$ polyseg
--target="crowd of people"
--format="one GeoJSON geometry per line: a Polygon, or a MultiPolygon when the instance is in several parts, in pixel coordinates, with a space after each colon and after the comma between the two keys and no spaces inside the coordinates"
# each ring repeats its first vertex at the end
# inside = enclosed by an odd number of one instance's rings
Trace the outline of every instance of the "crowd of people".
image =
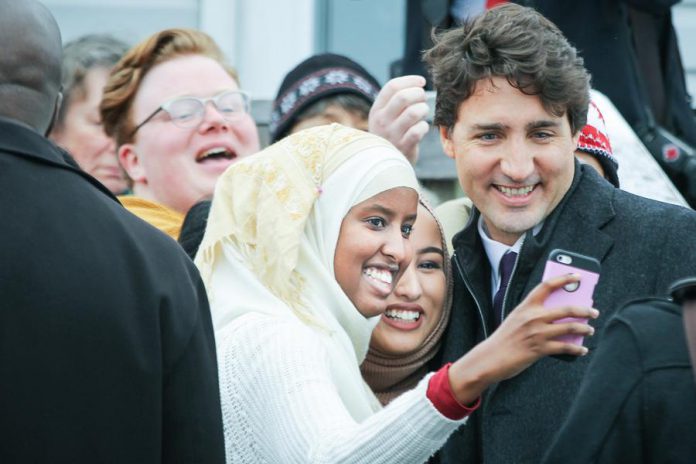
{"type": "Polygon", "coordinates": [[[197,29],[163,29],[131,47],[106,35],[90,35],[61,46],[60,31],[51,13],[37,0],[0,0],[0,151],[1,209],[5,214],[0,255],[0,341],[2,462],[393,463],[695,462],[696,443],[686,437],[696,425],[696,370],[688,352],[696,353],[696,315],[681,317],[696,290],[696,212],[622,192],[601,111],[590,99],[591,78],[580,55],[555,24],[530,7],[509,3],[492,7],[436,35],[422,60],[436,94],[435,119],[445,155],[453,159],[465,196],[434,208],[425,201],[413,168],[428,127],[424,76],[403,75],[381,85],[366,69],[348,57],[328,53],[310,57],[286,74],[273,104],[269,145],[263,150],[244,87],[212,38],[197,29]],[[591,301],[574,299],[574,290],[589,283],[580,270],[544,278],[547,260],[558,251],[595,261],[602,267],[591,301]],[[548,304],[561,293],[567,298],[559,305],[548,304]]]}

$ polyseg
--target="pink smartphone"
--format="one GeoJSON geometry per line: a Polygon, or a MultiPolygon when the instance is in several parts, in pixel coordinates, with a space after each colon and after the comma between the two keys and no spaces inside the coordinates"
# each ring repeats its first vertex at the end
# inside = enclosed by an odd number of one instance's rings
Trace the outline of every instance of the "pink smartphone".
{"type": "MultiPolygon", "coordinates": [[[[574,273],[580,275],[580,282],[568,284],[552,293],[543,304],[547,308],[555,308],[567,305],[593,307],[593,294],[600,275],[600,263],[594,258],[560,249],[556,249],[551,252],[547,261],[542,280],[547,280],[554,277],[574,273]]],[[[557,339],[578,345],[583,345],[583,335],[564,335],[557,339]]],[[[553,322],[558,323],[572,321],[587,323],[587,319],[571,318],[564,318],[553,322]]]]}

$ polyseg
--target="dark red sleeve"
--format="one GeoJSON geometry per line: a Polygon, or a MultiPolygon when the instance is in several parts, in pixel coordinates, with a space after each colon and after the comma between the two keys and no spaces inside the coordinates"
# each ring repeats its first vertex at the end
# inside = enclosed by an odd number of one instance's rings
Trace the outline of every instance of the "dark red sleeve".
{"type": "Polygon", "coordinates": [[[459,403],[455,397],[450,386],[448,374],[451,363],[448,363],[441,368],[430,378],[426,394],[427,397],[438,411],[447,418],[453,420],[460,420],[474,412],[479,406],[481,401],[480,397],[470,406],[465,406],[459,403]]]}

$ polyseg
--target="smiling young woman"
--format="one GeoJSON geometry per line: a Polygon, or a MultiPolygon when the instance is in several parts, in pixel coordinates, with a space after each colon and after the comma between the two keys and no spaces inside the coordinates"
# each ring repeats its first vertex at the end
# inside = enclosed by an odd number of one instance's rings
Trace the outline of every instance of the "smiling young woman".
{"type": "Polygon", "coordinates": [[[402,188],[395,188],[379,194],[351,208],[342,223],[334,257],[334,274],[355,307],[366,317],[378,316],[383,313],[386,300],[390,295],[399,276],[404,270],[404,266],[398,266],[412,255],[409,237],[416,214],[410,210],[403,211],[403,205],[413,205],[419,197],[415,190],[402,188]]]}
{"type": "Polygon", "coordinates": [[[413,463],[426,461],[466,419],[478,397],[489,384],[516,373],[546,353],[583,353],[578,346],[551,341],[551,337],[574,330],[587,335],[590,326],[550,323],[566,315],[593,317],[590,308],[566,308],[556,311],[545,310],[540,303],[549,291],[571,280],[567,276],[546,284],[533,295],[519,313],[509,316],[499,330],[473,354],[426,377],[383,409],[363,380],[359,368],[367,352],[371,332],[388,305],[389,297],[414,256],[410,234],[417,212],[418,201],[416,176],[406,158],[382,138],[334,124],[306,130],[288,137],[226,171],[218,182],[205,235],[196,259],[208,291],[218,351],[221,397],[228,463],[290,462],[413,463]]]}
{"type": "Polygon", "coordinates": [[[418,215],[409,240],[413,249],[413,259],[387,300],[386,309],[372,334],[369,351],[361,367],[363,377],[383,405],[400,394],[414,387],[428,372],[427,364],[438,352],[451,310],[452,292],[451,272],[444,234],[432,211],[422,203],[418,206],[418,215]]]}

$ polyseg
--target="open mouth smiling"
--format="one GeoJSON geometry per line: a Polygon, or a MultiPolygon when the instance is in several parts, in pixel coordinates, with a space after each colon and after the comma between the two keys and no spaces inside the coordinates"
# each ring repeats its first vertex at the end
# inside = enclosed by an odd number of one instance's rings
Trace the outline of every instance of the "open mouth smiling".
{"type": "Polygon", "coordinates": [[[408,322],[417,322],[421,317],[421,313],[420,311],[400,309],[386,309],[385,316],[390,319],[399,321],[408,322]]]}
{"type": "Polygon", "coordinates": [[[196,158],[196,162],[204,162],[210,160],[232,160],[238,157],[237,156],[236,153],[224,147],[215,147],[204,151],[198,154],[196,158]]]}
{"type": "Polygon", "coordinates": [[[524,197],[528,195],[535,189],[538,184],[524,186],[518,187],[513,187],[501,185],[493,184],[496,189],[504,195],[509,198],[517,198],[524,197]]]}
{"type": "Polygon", "coordinates": [[[394,268],[390,266],[382,266],[368,265],[363,270],[363,274],[373,286],[377,288],[382,294],[387,295],[392,291],[394,282],[398,271],[398,267],[394,268]]]}

